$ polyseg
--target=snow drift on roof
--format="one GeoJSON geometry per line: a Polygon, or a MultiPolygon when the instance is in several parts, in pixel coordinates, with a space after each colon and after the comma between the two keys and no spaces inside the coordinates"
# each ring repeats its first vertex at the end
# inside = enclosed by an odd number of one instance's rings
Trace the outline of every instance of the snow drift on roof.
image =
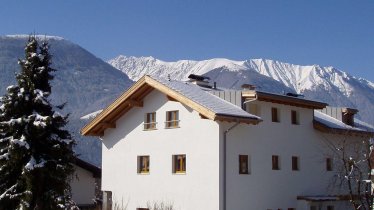
{"type": "Polygon", "coordinates": [[[350,126],[337,119],[334,118],[328,115],[316,110],[314,110],[314,119],[319,122],[331,128],[343,129],[361,131],[368,131],[368,130],[360,128],[350,126]]]}
{"type": "Polygon", "coordinates": [[[260,117],[250,114],[243,110],[239,107],[233,104],[207,92],[202,89],[198,86],[187,82],[177,81],[173,80],[169,81],[160,77],[156,77],[152,76],[152,78],[173,90],[179,93],[193,101],[210,110],[218,115],[236,116],[239,117],[257,119],[261,119],[260,117]]]}

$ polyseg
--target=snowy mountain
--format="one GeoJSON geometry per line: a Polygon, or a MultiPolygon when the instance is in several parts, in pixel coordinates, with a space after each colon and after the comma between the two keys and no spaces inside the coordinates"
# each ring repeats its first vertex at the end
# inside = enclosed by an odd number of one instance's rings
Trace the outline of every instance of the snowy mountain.
{"type": "MultiPolygon", "coordinates": [[[[80,154],[82,158],[96,164],[100,164],[101,143],[95,138],[82,137],[79,133],[79,131],[89,119],[79,119],[84,115],[103,108],[111,102],[133,83],[127,76],[79,46],[63,38],[54,36],[46,36],[50,45],[50,51],[53,55],[52,62],[52,67],[56,69],[55,78],[52,82],[52,92],[51,97],[53,104],[58,105],[67,102],[64,111],[70,114],[68,128],[78,141],[76,151],[80,154]]],[[[15,83],[14,74],[19,71],[18,59],[24,57],[24,48],[29,35],[15,35],[11,36],[0,36],[0,96],[6,93],[6,87],[15,83]]],[[[44,39],[45,35],[38,38],[44,39]]]]}
{"type": "Polygon", "coordinates": [[[361,78],[357,78],[337,69],[333,67],[323,67],[316,65],[304,66],[263,59],[251,59],[243,61],[237,61],[221,58],[200,61],[186,60],[182,60],[174,62],[167,62],[156,59],[152,57],[127,57],[121,55],[107,62],[113,66],[128,75],[130,79],[135,80],[146,74],[165,77],[169,74],[172,79],[181,80],[185,80],[190,73],[197,74],[206,75],[210,77],[212,81],[216,81],[218,85],[222,87],[239,89],[243,83],[248,83],[256,85],[261,90],[280,93],[287,92],[296,92],[304,95],[308,98],[326,102],[333,106],[346,106],[359,109],[359,116],[365,121],[374,123],[374,116],[370,113],[374,106],[374,83],[361,78]]]}

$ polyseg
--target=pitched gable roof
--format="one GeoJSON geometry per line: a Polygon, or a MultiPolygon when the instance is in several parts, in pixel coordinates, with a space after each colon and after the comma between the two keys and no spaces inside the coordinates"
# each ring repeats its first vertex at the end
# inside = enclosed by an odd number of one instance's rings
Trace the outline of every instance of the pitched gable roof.
{"type": "Polygon", "coordinates": [[[156,77],[151,77],[147,75],[141,78],[124,93],[105,109],[81,130],[81,135],[102,136],[105,129],[110,128],[114,128],[116,120],[128,111],[135,106],[143,106],[143,98],[155,89],[165,94],[169,97],[186,105],[200,113],[205,118],[217,121],[242,122],[240,123],[256,124],[260,122],[261,118],[246,112],[239,107],[232,104],[222,99],[207,92],[195,85],[180,81],[168,80],[156,77]]]}
{"type": "Polygon", "coordinates": [[[315,110],[314,113],[314,119],[313,124],[314,128],[322,132],[336,134],[341,134],[343,135],[348,134],[362,136],[374,137],[374,133],[372,129],[373,128],[368,127],[371,125],[364,126],[362,122],[360,123],[362,124],[356,124],[356,126],[359,125],[359,127],[355,127],[348,125],[337,119],[319,111],[315,110]]]}
{"type": "Polygon", "coordinates": [[[101,168],[98,167],[81,159],[77,157],[74,157],[74,163],[75,165],[80,167],[86,170],[91,172],[94,178],[101,178],[101,168]]]}

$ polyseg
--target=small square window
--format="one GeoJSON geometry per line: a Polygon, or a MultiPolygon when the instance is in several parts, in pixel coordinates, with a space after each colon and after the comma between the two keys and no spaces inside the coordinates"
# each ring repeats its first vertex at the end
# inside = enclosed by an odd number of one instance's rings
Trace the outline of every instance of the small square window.
{"type": "Polygon", "coordinates": [[[277,155],[273,155],[272,158],[272,170],[280,170],[279,161],[279,156],[277,155]]]}
{"type": "Polygon", "coordinates": [[[279,117],[279,113],[278,108],[272,107],[271,110],[272,118],[272,122],[280,122],[279,117]]]}
{"type": "Polygon", "coordinates": [[[176,155],[173,155],[173,173],[186,173],[186,155],[184,154],[180,154],[176,155]]]}
{"type": "Polygon", "coordinates": [[[330,158],[326,158],[326,170],[328,171],[332,171],[333,166],[332,161],[332,159],[330,158]]]}
{"type": "Polygon", "coordinates": [[[299,158],[296,156],[292,156],[292,170],[294,171],[298,171],[299,169],[299,158]]]}
{"type": "Polygon", "coordinates": [[[291,110],[291,123],[295,125],[298,125],[299,123],[299,113],[297,111],[293,110],[291,110]]]}
{"type": "Polygon", "coordinates": [[[138,156],[138,173],[141,174],[148,174],[150,171],[150,157],[148,156],[138,156]]]}
{"type": "Polygon", "coordinates": [[[146,113],[145,115],[144,126],[144,130],[151,130],[156,129],[156,113],[154,112],[150,113],[146,113]]]}
{"type": "Polygon", "coordinates": [[[178,128],[179,126],[179,111],[167,111],[166,114],[166,118],[165,127],[168,128],[178,128]]]}
{"type": "Polygon", "coordinates": [[[239,155],[239,174],[249,174],[249,160],[248,155],[239,155]]]}

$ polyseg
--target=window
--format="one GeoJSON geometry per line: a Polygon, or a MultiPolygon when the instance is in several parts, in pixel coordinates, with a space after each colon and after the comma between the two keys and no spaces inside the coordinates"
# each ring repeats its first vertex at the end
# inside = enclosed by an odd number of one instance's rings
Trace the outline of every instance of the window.
{"type": "Polygon", "coordinates": [[[179,127],[179,111],[167,111],[166,114],[166,118],[165,127],[168,128],[175,128],[179,127]]]}
{"type": "Polygon", "coordinates": [[[149,210],[149,208],[136,208],[136,210],[149,210]]]}
{"type": "Polygon", "coordinates": [[[326,170],[328,171],[332,171],[332,159],[330,158],[326,158],[326,170]]]}
{"type": "Polygon", "coordinates": [[[248,165],[249,163],[248,158],[249,160],[248,155],[239,155],[239,174],[249,174],[249,169],[248,165]]]}
{"type": "Polygon", "coordinates": [[[277,155],[273,155],[272,158],[272,170],[280,170],[279,163],[279,156],[277,155]]]}
{"type": "Polygon", "coordinates": [[[184,154],[181,154],[177,155],[173,155],[173,173],[186,173],[186,155],[184,154]]]}
{"type": "Polygon", "coordinates": [[[327,206],[327,210],[334,210],[334,206],[327,206]]]}
{"type": "Polygon", "coordinates": [[[272,122],[281,122],[279,120],[279,116],[278,109],[273,107],[271,109],[272,118],[272,122]]]}
{"type": "Polygon", "coordinates": [[[292,170],[294,171],[298,171],[299,169],[299,158],[296,156],[292,156],[292,170]]]}
{"type": "Polygon", "coordinates": [[[312,206],[311,205],[310,210],[317,210],[317,207],[316,206],[312,206]]]}
{"type": "Polygon", "coordinates": [[[295,210],[295,208],[288,208],[288,210],[295,210]]]}
{"type": "Polygon", "coordinates": [[[148,156],[138,156],[138,173],[141,174],[146,174],[150,172],[150,157],[148,156]]]}
{"type": "Polygon", "coordinates": [[[154,112],[150,113],[146,113],[145,115],[144,126],[144,130],[151,130],[156,129],[156,113],[154,112]]]}
{"type": "Polygon", "coordinates": [[[291,123],[295,125],[298,125],[299,123],[299,115],[297,111],[293,110],[291,110],[291,123]]]}

